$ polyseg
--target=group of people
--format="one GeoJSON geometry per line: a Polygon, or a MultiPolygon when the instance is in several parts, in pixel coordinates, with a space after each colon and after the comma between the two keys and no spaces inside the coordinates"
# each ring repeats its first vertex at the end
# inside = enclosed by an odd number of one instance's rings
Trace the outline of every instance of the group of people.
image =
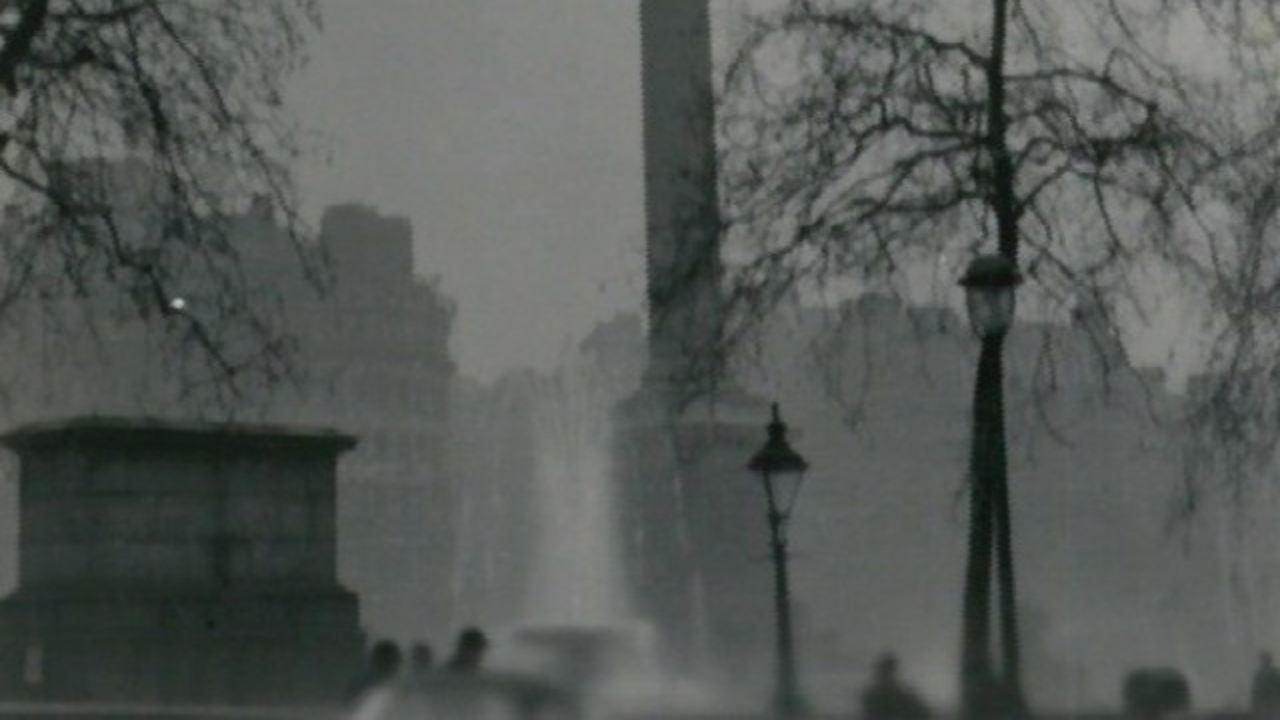
{"type": "Polygon", "coordinates": [[[388,710],[406,684],[412,685],[426,683],[438,673],[445,673],[457,676],[473,675],[480,670],[489,642],[485,634],[477,628],[471,627],[460,632],[452,657],[442,668],[436,668],[433,650],[426,643],[416,643],[410,647],[408,668],[406,672],[403,652],[397,644],[388,640],[380,640],[372,646],[365,669],[348,690],[347,697],[349,716],[354,720],[380,720],[388,716],[388,710]]]}
{"type": "Polygon", "coordinates": [[[410,646],[407,669],[402,651],[395,643],[384,640],[374,644],[370,651],[366,668],[349,690],[346,718],[350,720],[484,720],[488,718],[515,718],[519,720],[543,720],[550,718],[577,720],[581,717],[580,699],[563,688],[539,678],[482,667],[491,641],[480,629],[471,627],[460,632],[452,657],[441,666],[437,666],[431,648],[423,643],[410,646]]]}
{"type": "MultiPolygon", "coordinates": [[[[441,667],[435,666],[434,655],[429,645],[420,643],[410,646],[407,670],[400,646],[388,640],[379,641],[370,649],[367,667],[348,692],[349,716],[352,720],[382,720],[390,715],[389,710],[399,689],[417,682],[429,683],[430,679],[446,675],[457,677],[474,676],[481,668],[490,641],[482,631],[473,627],[460,632],[452,657],[441,667]]],[[[861,696],[861,719],[866,720],[928,720],[932,714],[920,696],[899,679],[897,658],[887,652],[876,661],[872,682],[861,696]]],[[[1254,720],[1280,720],[1280,673],[1270,653],[1263,652],[1254,676],[1251,693],[1251,715],[1254,720]]]]}
{"type": "MultiPolygon", "coordinates": [[[[885,654],[877,661],[872,682],[862,697],[862,720],[925,720],[930,717],[930,712],[919,696],[900,682],[896,658],[891,654],[885,654]]],[[[1265,652],[1260,655],[1258,667],[1254,675],[1251,690],[1250,715],[1253,720],[1280,720],[1280,671],[1270,653],[1265,652]]],[[[1131,682],[1126,683],[1126,714],[1132,717],[1164,717],[1186,712],[1189,707],[1189,690],[1180,674],[1174,672],[1173,681],[1164,685],[1177,685],[1171,691],[1162,693],[1162,701],[1154,713],[1142,712],[1146,707],[1133,707],[1131,682]]],[[[1145,679],[1136,672],[1128,680],[1145,679]]],[[[1152,703],[1135,703],[1144,706],[1152,703]]]]}

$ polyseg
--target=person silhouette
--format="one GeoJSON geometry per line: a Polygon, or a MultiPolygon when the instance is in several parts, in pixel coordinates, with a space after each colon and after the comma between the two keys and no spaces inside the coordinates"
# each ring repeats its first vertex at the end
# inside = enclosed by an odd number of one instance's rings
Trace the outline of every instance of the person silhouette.
{"type": "Polygon", "coordinates": [[[419,678],[428,673],[433,669],[434,663],[434,654],[430,646],[427,643],[419,642],[412,645],[410,651],[410,673],[415,678],[419,678]]]}
{"type": "Polygon", "coordinates": [[[1122,687],[1125,716],[1134,720],[1155,720],[1186,715],[1191,710],[1191,688],[1184,674],[1175,668],[1165,667],[1135,669],[1126,675],[1122,687]]]}
{"type": "Polygon", "coordinates": [[[394,687],[399,675],[403,661],[401,650],[393,641],[381,640],[374,644],[370,651],[368,663],[365,670],[348,691],[347,698],[350,717],[360,720],[374,720],[383,716],[392,700],[394,687]]]}
{"type": "Polygon", "coordinates": [[[447,666],[450,672],[466,674],[474,674],[479,670],[489,643],[485,634],[477,628],[469,627],[460,632],[454,653],[447,666]]]}
{"type": "Polygon", "coordinates": [[[493,698],[486,694],[484,683],[485,679],[481,677],[481,666],[489,643],[484,633],[475,627],[467,627],[458,636],[453,654],[444,667],[444,672],[437,678],[436,691],[431,700],[433,715],[451,720],[470,720],[490,716],[493,698]]]}
{"type": "Polygon", "coordinates": [[[1262,652],[1259,656],[1259,663],[1253,678],[1251,696],[1251,716],[1259,720],[1280,720],[1280,671],[1275,666],[1272,655],[1268,652],[1262,652]]]}
{"type": "Polygon", "coordinates": [[[872,683],[863,694],[862,699],[863,720],[924,720],[930,717],[930,712],[918,695],[899,681],[897,658],[891,653],[885,653],[877,660],[872,683]]]}

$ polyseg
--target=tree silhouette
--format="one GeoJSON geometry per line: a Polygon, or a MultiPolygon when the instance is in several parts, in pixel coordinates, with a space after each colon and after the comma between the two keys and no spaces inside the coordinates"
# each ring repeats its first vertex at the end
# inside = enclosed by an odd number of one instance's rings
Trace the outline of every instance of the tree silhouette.
{"type": "MultiPolygon", "coordinates": [[[[729,305],[713,343],[733,348],[754,333],[765,316],[788,298],[850,284],[911,291],[911,272],[940,266],[948,286],[959,273],[948,262],[995,250],[1030,280],[1020,298],[1038,314],[1061,318],[1081,303],[1093,309],[1096,345],[1123,334],[1121,310],[1140,317],[1153,299],[1146,272],[1197,282],[1210,314],[1227,306],[1212,297],[1228,279],[1214,256],[1235,213],[1230,188],[1255,192],[1258,182],[1239,182],[1241,163],[1274,155],[1276,94],[1265,86],[1266,43],[1240,43],[1242,28],[1266,29],[1276,47],[1275,24],[1251,23],[1247,4],[1108,1],[1056,4],[1001,0],[965,2],[793,0],[780,10],[758,17],[727,72],[719,111],[726,250],[730,264],[729,305]],[[1173,38],[1186,31],[1223,52],[1221,62],[1188,59],[1173,38]]],[[[993,546],[999,558],[1004,679],[1016,689],[1019,653],[1006,490],[1002,470],[989,488],[973,477],[974,508],[988,494],[996,498],[995,518],[973,525],[964,627],[968,652],[986,654],[989,599],[983,563],[993,546]]],[[[1229,314],[1228,342],[1259,313],[1254,302],[1229,314]]],[[[979,382],[978,398],[998,392],[1003,377],[998,365],[979,382]]],[[[988,675],[983,657],[965,657],[966,674],[988,675]]],[[[1253,259],[1274,256],[1260,241],[1253,259]]]]}
{"type": "MultiPolygon", "coordinates": [[[[1149,46],[1165,42],[1176,22],[1203,25],[1206,43],[1216,36],[1192,4],[1086,2],[1067,8],[1009,0],[968,3],[792,0],[784,9],[757,17],[727,72],[719,109],[727,252],[732,259],[732,306],[719,341],[737,341],[766,312],[797,290],[850,280],[868,284],[901,283],[912,265],[934,266],[988,246],[1018,263],[1030,282],[1028,295],[1045,311],[1066,310],[1087,298],[1102,307],[1142,303],[1133,275],[1144,261],[1163,257],[1179,267],[1190,256],[1167,236],[1172,223],[1199,209],[1199,195],[1216,171],[1273,143],[1271,123],[1224,127],[1228,88],[1188,70],[1168,47],[1164,57],[1149,46]]],[[[1266,96],[1249,101],[1268,108],[1266,96]]]]}
{"type": "Polygon", "coordinates": [[[272,206],[313,283],[323,285],[323,266],[304,244],[288,164],[300,151],[295,130],[282,104],[282,80],[301,63],[305,32],[319,20],[313,0],[15,0],[0,4],[0,173],[6,208],[0,240],[0,311],[27,296],[52,307],[77,302],[116,307],[123,316],[157,323],[174,343],[197,359],[195,374],[222,392],[237,393],[246,383],[281,377],[288,370],[289,345],[272,313],[274,306],[250,292],[228,228],[252,198],[272,206]]]}
{"type": "MultiPolygon", "coordinates": [[[[838,297],[854,286],[916,296],[950,288],[970,255],[995,250],[1016,262],[1028,281],[1019,292],[1019,305],[1039,318],[1073,320],[1090,338],[1103,375],[1130,370],[1126,353],[1113,351],[1172,300],[1187,341],[1177,352],[1199,371],[1185,408],[1191,427],[1185,511],[1196,508],[1208,472],[1223,474],[1235,488],[1268,468],[1280,434],[1280,406],[1268,389],[1280,378],[1280,268],[1274,243],[1280,95],[1271,80],[1280,69],[1280,3],[1091,0],[1067,5],[1006,0],[888,2],[884,0],[792,0],[783,7],[751,18],[724,76],[718,112],[728,302],[716,333],[706,338],[727,354],[744,345],[778,306],[802,296],[838,297]]],[[[1044,402],[1063,388],[1037,369],[1030,391],[1045,422],[1044,402]]],[[[1041,354],[1059,351],[1046,333],[1041,354]]]]}

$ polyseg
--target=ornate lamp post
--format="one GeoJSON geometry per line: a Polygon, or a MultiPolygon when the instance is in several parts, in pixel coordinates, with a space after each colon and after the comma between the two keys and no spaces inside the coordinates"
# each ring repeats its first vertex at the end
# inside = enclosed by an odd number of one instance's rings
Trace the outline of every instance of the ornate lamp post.
{"type": "Polygon", "coordinates": [[[803,713],[803,703],[800,697],[796,677],[791,619],[786,544],[786,525],[809,464],[790,445],[786,437],[787,425],[781,421],[778,403],[772,403],[772,420],[767,427],[768,436],[765,444],[750,460],[748,468],[761,476],[767,504],[767,516],[770,532],[771,550],[775,579],[776,669],[775,708],[782,717],[792,717],[803,713]]]}
{"type": "Polygon", "coordinates": [[[959,283],[966,289],[967,310],[974,331],[982,343],[975,389],[970,467],[970,519],[962,630],[961,710],[964,720],[984,720],[1027,717],[1021,685],[1018,632],[1003,411],[1003,379],[1002,356],[1003,341],[1014,317],[1015,289],[1022,279],[1015,265],[1002,255],[987,255],[974,258],[959,283]],[[999,586],[998,609],[1002,663],[998,674],[992,662],[990,630],[991,580],[993,553],[999,586]]]}

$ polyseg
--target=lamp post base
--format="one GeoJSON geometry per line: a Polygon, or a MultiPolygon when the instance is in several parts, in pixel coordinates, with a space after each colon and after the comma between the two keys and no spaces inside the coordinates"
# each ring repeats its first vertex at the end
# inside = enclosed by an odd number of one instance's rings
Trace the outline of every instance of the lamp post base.
{"type": "Polygon", "coordinates": [[[807,702],[797,694],[793,693],[779,692],[775,696],[772,702],[771,708],[775,717],[784,718],[800,718],[813,714],[807,702]]]}
{"type": "Polygon", "coordinates": [[[961,720],[1029,720],[1030,712],[1020,688],[1002,680],[993,678],[969,691],[969,697],[963,702],[960,716],[961,720]]]}

